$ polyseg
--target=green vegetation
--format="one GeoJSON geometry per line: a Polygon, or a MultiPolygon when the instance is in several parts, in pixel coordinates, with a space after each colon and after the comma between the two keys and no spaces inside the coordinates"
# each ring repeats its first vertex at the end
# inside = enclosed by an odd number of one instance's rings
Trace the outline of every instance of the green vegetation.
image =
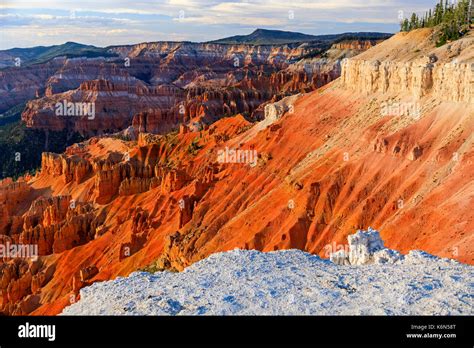
{"type": "Polygon", "coordinates": [[[41,154],[46,151],[60,153],[64,151],[66,147],[74,143],[84,140],[78,133],[70,134],[66,130],[59,132],[47,131],[31,129],[27,128],[22,121],[17,121],[0,127],[0,151],[1,155],[0,168],[0,178],[9,177],[16,178],[27,173],[33,173],[41,166],[41,154]]]}
{"type": "Polygon", "coordinates": [[[132,140],[132,139],[130,135],[126,135],[122,133],[115,133],[110,135],[110,138],[112,138],[120,140],[127,142],[131,142],[132,140]]]}
{"type": "Polygon", "coordinates": [[[261,45],[270,45],[297,44],[303,42],[316,42],[320,44],[324,42],[333,42],[339,40],[359,40],[388,38],[392,35],[390,34],[371,32],[360,32],[324,35],[311,35],[294,32],[275,30],[257,29],[249,35],[239,35],[225,38],[213,41],[210,43],[225,44],[238,44],[261,45]]]}
{"type": "Polygon", "coordinates": [[[164,272],[162,271],[174,272],[178,272],[178,270],[173,267],[171,267],[170,262],[165,259],[159,258],[159,259],[146,266],[139,268],[139,271],[151,273],[164,272]]]}
{"type": "Polygon", "coordinates": [[[199,137],[197,137],[193,139],[193,140],[189,145],[187,149],[187,152],[192,155],[196,155],[198,151],[199,150],[203,147],[202,146],[198,144],[199,140],[199,137]]]}
{"type": "Polygon", "coordinates": [[[344,33],[339,35],[341,36],[334,40],[333,44],[334,44],[346,41],[351,41],[364,40],[369,41],[384,40],[389,38],[393,36],[393,34],[384,33],[368,32],[358,32],[356,33],[344,33]]]}
{"type": "Polygon", "coordinates": [[[249,35],[239,35],[226,38],[214,41],[212,43],[225,44],[239,44],[262,45],[274,45],[316,40],[318,38],[316,36],[293,32],[283,31],[277,30],[257,29],[249,35]]]}
{"type": "Polygon", "coordinates": [[[437,44],[438,47],[443,45],[449,41],[457,40],[465,34],[469,29],[470,25],[473,21],[472,15],[473,15],[471,6],[469,0],[460,0],[455,3],[451,3],[446,0],[442,0],[435,6],[434,10],[430,10],[424,14],[421,18],[415,13],[411,15],[410,19],[406,18],[401,22],[401,31],[408,32],[415,29],[422,28],[430,28],[439,26],[440,30],[440,35],[437,44]]]}
{"type": "Polygon", "coordinates": [[[255,124],[253,123],[246,125],[239,128],[236,133],[238,135],[243,133],[252,128],[255,124]]]}
{"type": "Polygon", "coordinates": [[[330,43],[320,44],[324,47],[316,48],[305,54],[300,57],[300,59],[305,59],[320,58],[324,58],[324,56],[327,56],[327,50],[331,48],[331,44],[330,43]]]}
{"type": "Polygon", "coordinates": [[[17,121],[19,121],[21,117],[21,114],[25,106],[25,103],[21,103],[11,108],[2,114],[0,114],[0,126],[3,126],[10,123],[17,121]]]}
{"type": "Polygon", "coordinates": [[[64,44],[45,47],[46,46],[41,46],[30,48],[15,48],[3,51],[5,53],[13,57],[17,57],[21,59],[22,65],[40,64],[48,61],[56,57],[64,56],[68,58],[81,57],[93,58],[96,57],[117,57],[117,54],[109,52],[107,48],[102,48],[89,45],[85,45],[72,42],[68,42],[64,44]]]}

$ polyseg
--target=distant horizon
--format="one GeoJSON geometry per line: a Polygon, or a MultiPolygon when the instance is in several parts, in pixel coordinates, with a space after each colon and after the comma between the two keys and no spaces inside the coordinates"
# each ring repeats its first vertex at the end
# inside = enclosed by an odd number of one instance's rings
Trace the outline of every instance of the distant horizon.
{"type": "Polygon", "coordinates": [[[370,0],[298,0],[290,3],[285,0],[160,0],[156,1],[106,0],[100,1],[84,0],[80,2],[67,0],[3,0],[0,6],[0,49],[24,48],[59,45],[69,42],[73,42],[100,47],[115,45],[130,45],[135,43],[168,41],[181,42],[206,42],[237,35],[247,35],[257,28],[305,33],[309,35],[328,35],[349,32],[369,32],[392,33],[399,31],[400,16],[409,17],[412,12],[421,13],[433,7],[438,0],[418,0],[415,4],[408,0],[386,0],[382,1],[370,0]]]}
{"type": "MultiPolygon", "coordinates": [[[[64,44],[71,43],[86,46],[91,46],[99,48],[105,48],[113,46],[138,45],[138,44],[160,42],[178,42],[201,43],[206,43],[222,39],[229,38],[227,37],[223,37],[221,38],[204,41],[197,41],[183,40],[179,41],[173,40],[156,40],[148,41],[134,42],[126,44],[118,44],[112,43],[108,45],[102,46],[95,45],[87,43],[68,40],[61,43],[54,44],[48,45],[37,45],[33,46],[21,47],[17,46],[3,49],[2,47],[0,50],[5,51],[15,49],[30,49],[38,47],[48,47],[66,45],[64,44]]],[[[276,29],[260,28],[254,28],[250,33],[244,34],[237,34],[231,36],[244,36],[249,35],[258,30],[278,31],[289,32],[299,34],[310,35],[315,36],[338,35],[350,34],[363,33],[369,33],[386,34],[388,35],[396,33],[392,32],[384,32],[362,31],[339,32],[335,33],[311,34],[300,32],[281,30],[276,29]]]]}

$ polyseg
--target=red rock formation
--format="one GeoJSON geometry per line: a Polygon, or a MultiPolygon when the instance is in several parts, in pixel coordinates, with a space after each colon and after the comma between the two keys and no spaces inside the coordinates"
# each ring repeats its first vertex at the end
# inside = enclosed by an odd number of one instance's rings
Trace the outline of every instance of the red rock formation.
{"type": "Polygon", "coordinates": [[[49,77],[54,74],[57,69],[62,65],[56,61],[52,61],[48,63],[38,66],[26,66],[21,68],[13,67],[5,68],[0,71],[0,113],[2,113],[13,107],[31,99],[35,98],[37,91],[42,91],[49,77]]]}
{"type": "MultiPolygon", "coordinates": [[[[54,94],[35,100],[28,102],[27,106],[22,114],[22,118],[29,127],[59,131],[67,129],[85,134],[96,132],[100,133],[114,131],[126,128],[131,123],[130,100],[132,91],[129,91],[129,86],[128,81],[114,83],[108,80],[94,80],[82,83],[77,89],[62,93],[54,94]],[[58,109],[58,104],[63,104],[66,103],[85,103],[89,109],[81,113],[78,111],[71,115],[58,109]]],[[[136,89],[140,88],[136,85],[136,89]]]]}
{"type": "Polygon", "coordinates": [[[44,97],[29,101],[21,117],[29,127],[59,131],[64,129],[73,130],[85,135],[92,135],[120,131],[132,125],[136,136],[140,132],[166,133],[192,120],[209,124],[222,117],[242,113],[252,113],[261,103],[270,99],[275,95],[291,93],[297,91],[310,91],[331,81],[339,76],[340,70],[335,60],[343,57],[349,57],[370,47],[376,42],[363,41],[336,45],[329,50],[329,58],[315,58],[305,61],[306,65],[316,64],[319,69],[308,71],[299,63],[291,65],[287,62],[328,45],[324,44],[277,46],[263,46],[175,43],[157,43],[111,48],[114,53],[131,60],[129,66],[122,65],[99,58],[55,60],[55,71],[46,84],[44,97]],[[62,102],[81,103],[93,103],[96,114],[86,116],[56,115],[57,104],[62,102]],[[165,56],[165,59],[153,59],[157,56],[165,56]]]}
{"type": "Polygon", "coordinates": [[[90,279],[98,273],[99,271],[96,266],[89,266],[80,270],[80,278],[82,282],[86,281],[90,279]]]}
{"type": "Polygon", "coordinates": [[[146,241],[151,230],[151,221],[149,217],[149,213],[145,211],[140,208],[136,208],[131,210],[129,214],[129,218],[132,224],[131,231],[130,241],[120,245],[119,261],[129,257],[134,254],[142,248],[146,241]]]}
{"type": "Polygon", "coordinates": [[[25,315],[30,313],[40,306],[39,297],[37,294],[39,287],[45,286],[51,279],[54,273],[54,266],[46,264],[40,261],[26,261],[18,259],[14,259],[0,264],[0,310],[4,313],[16,315],[25,315]]]}
{"type": "Polygon", "coordinates": [[[161,187],[161,192],[165,194],[168,193],[181,189],[184,186],[189,182],[189,179],[184,171],[182,170],[176,169],[178,170],[173,170],[167,173],[163,179],[161,187]]]}
{"type": "Polygon", "coordinates": [[[79,157],[68,157],[64,155],[60,155],[46,152],[42,154],[42,164],[41,171],[50,174],[50,175],[61,176],[66,184],[72,181],[76,183],[81,183],[84,178],[90,173],[92,168],[89,162],[79,157]]]}
{"type": "Polygon", "coordinates": [[[18,227],[18,221],[15,221],[14,213],[19,210],[19,206],[22,202],[26,201],[31,191],[31,189],[25,181],[21,180],[15,182],[10,178],[8,178],[0,181],[0,234],[7,234],[9,225],[13,224],[13,228],[18,227]]]}

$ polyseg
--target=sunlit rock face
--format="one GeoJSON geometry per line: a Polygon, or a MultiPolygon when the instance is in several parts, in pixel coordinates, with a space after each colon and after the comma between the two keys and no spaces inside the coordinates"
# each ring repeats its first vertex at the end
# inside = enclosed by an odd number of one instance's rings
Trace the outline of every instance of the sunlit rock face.
{"type": "Polygon", "coordinates": [[[429,29],[421,29],[406,33],[402,33],[378,46],[377,50],[373,50],[362,54],[353,59],[344,60],[342,70],[341,79],[342,85],[346,88],[366,94],[380,93],[409,94],[416,98],[421,98],[427,96],[435,97],[437,100],[472,103],[474,99],[474,87],[472,83],[474,76],[474,57],[471,49],[474,44],[474,38],[469,36],[438,48],[432,46],[432,39],[433,31],[429,29]]]}

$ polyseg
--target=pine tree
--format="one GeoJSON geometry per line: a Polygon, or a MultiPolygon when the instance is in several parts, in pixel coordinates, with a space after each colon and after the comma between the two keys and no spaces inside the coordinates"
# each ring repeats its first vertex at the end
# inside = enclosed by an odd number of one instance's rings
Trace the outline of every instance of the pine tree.
{"type": "Polygon", "coordinates": [[[409,22],[407,18],[405,18],[402,23],[401,26],[401,30],[404,32],[408,32],[410,30],[409,27],[409,22]]]}
{"type": "Polygon", "coordinates": [[[417,28],[417,17],[415,13],[414,14],[413,12],[411,17],[409,26],[410,30],[413,30],[417,28]]]}
{"type": "Polygon", "coordinates": [[[473,18],[474,12],[473,14],[474,9],[473,7],[474,5],[472,0],[470,0],[468,5],[466,2],[467,12],[467,22],[469,26],[473,23],[473,18]]]}
{"type": "Polygon", "coordinates": [[[458,39],[464,35],[469,29],[470,25],[472,22],[473,0],[459,0],[456,4],[447,2],[449,0],[439,0],[432,11],[431,9],[422,16],[419,16],[415,13],[412,14],[409,20],[405,19],[400,23],[402,31],[408,31],[420,28],[439,27],[440,37],[439,35],[438,46],[450,41],[458,39]]]}
{"type": "Polygon", "coordinates": [[[443,2],[444,1],[440,0],[439,4],[437,4],[435,8],[435,12],[434,17],[435,25],[439,25],[441,22],[443,17],[444,11],[443,6],[443,2]]]}

